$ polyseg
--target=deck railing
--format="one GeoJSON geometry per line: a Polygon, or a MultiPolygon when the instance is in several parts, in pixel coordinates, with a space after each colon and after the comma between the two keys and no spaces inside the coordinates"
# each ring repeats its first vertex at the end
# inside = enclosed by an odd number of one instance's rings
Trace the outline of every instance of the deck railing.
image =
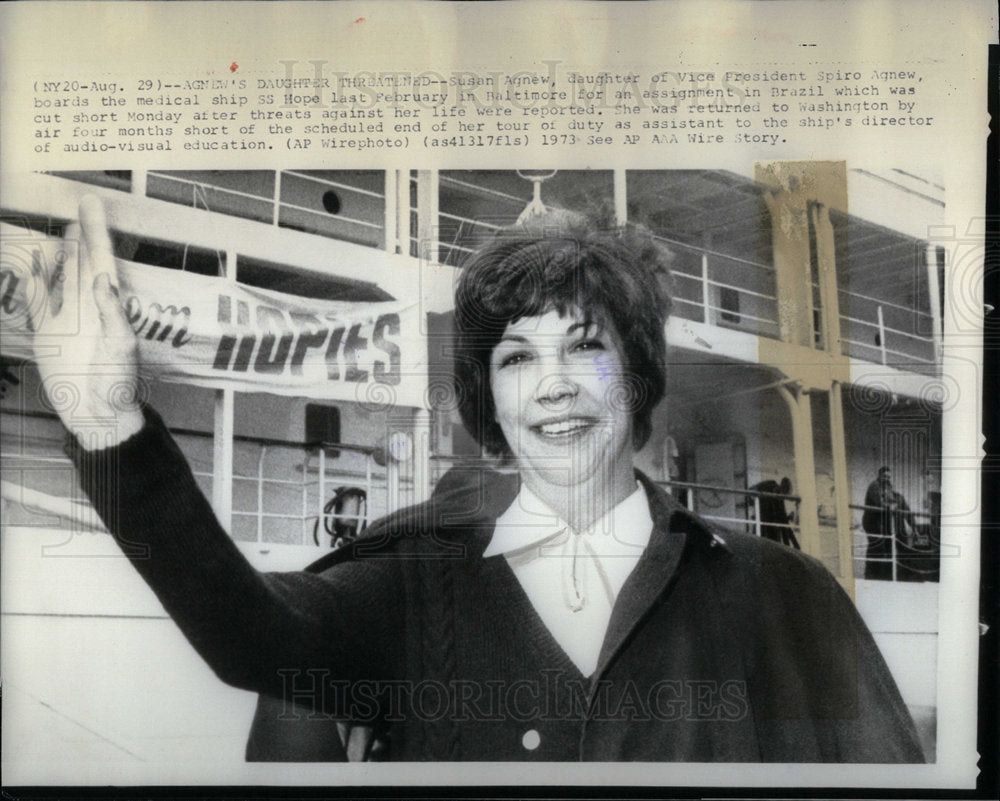
{"type": "MultiPolygon", "coordinates": [[[[387,501],[401,506],[409,501],[411,481],[390,458],[383,469],[374,465],[375,447],[343,443],[299,442],[270,438],[235,435],[233,443],[240,448],[236,461],[254,463],[252,471],[234,471],[233,536],[237,540],[262,543],[273,542],[330,546],[323,531],[333,519],[367,525],[378,505],[372,503],[379,491],[387,492],[387,501]],[[346,486],[362,489],[369,501],[359,513],[341,512],[335,514],[326,508],[337,488],[346,486]],[[362,462],[361,469],[347,469],[331,464],[328,453],[331,449],[356,454],[362,462]],[[290,528],[278,537],[267,530],[269,520],[287,520],[290,528]],[[293,470],[283,472],[273,464],[280,461],[286,468],[291,461],[297,462],[293,470]]],[[[77,492],[71,461],[62,452],[63,439],[60,433],[27,435],[5,431],[0,452],[4,476],[3,497],[5,504],[16,504],[32,514],[50,515],[56,527],[71,527],[102,531],[103,527],[77,492]],[[65,493],[62,487],[28,488],[12,478],[20,472],[28,474],[41,471],[50,476],[66,472],[65,493]]],[[[204,493],[210,497],[213,474],[193,452],[192,444],[212,439],[211,433],[172,426],[171,433],[175,437],[204,493]]],[[[46,412],[4,412],[4,416],[19,416],[56,422],[55,416],[46,412]]]]}
{"type": "Polygon", "coordinates": [[[852,529],[856,535],[854,554],[857,578],[894,581],[938,581],[941,551],[940,518],[929,513],[852,504],[852,529]],[[874,514],[880,521],[879,528],[903,528],[895,533],[865,531],[863,520],[866,513],[874,514]]]}
{"type": "Polygon", "coordinates": [[[779,529],[787,532],[797,541],[800,499],[797,495],[763,492],[751,489],[742,489],[674,480],[655,482],[669,490],[688,509],[699,514],[704,518],[730,528],[736,528],[758,536],[764,536],[766,528],[779,529]],[[699,503],[699,493],[728,495],[733,497],[736,516],[713,514],[703,503],[699,503]],[[761,502],[765,499],[773,499],[793,505],[793,511],[789,514],[787,522],[763,520],[761,512],[761,502]],[[739,515],[741,508],[744,513],[739,515]]]}
{"type": "MultiPolygon", "coordinates": [[[[234,474],[234,536],[241,541],[264,544],[276,542],[326,548],[334,544],[323,532],[332,519],[365,524],[384,510],[373,510],[371,501],[380,490],[407,493],[408,478],[400,475],[391,458],[384,469],[376,466],[374,447],[335,443],[303,443],[266,438],[238,436],[243,455],[253,460],[254,470],[234,474]],[[327,507],[335,487],[350,486],[364,490],[370,502],[361,510],[334,515],[327,507]],[[363,458],[362,469],[333,468],[326,453],[331,448],[354,453],[363,458]],[[279,538],[268,531],[268,521],[288,521],[288,527],[279,538]],[[283,473],[267,465],[279,459],[287,466],[291,459],[299,461],[295,470],[283,473]]],[[[93,511],[79,496],[69,459],[62,452],[63,437],[58,434],[20,434],[4,433],[2,494],[6,513],[15,505],[28,514],[4,515],[8,524],[34,525],[79,530],[104,530],[93,511]],[[16,477],[19,472],[48,475],[47,486],[23,486],[16,477]],[[51,478],[65,471],[65,485],[51,478]]],[[[856,576],[895,581],[938,581],[941,550],[939,517],[923,512],[901,511],[851,504],[856,576]],[[902,529],[896,534],[863,531],[862,518],[867,511],[902,529]]],[[[760,536],[787,529],[780,539],[797,545],[800,497],[683,481],[657,481],[687,508],[720,525],[760,536]],[[777,499],[791,509],[787,522],[764,520],[760,510],[764,499],[777,499]],[[731,514],[714,512],[723,496],[732,498],[731,514]]],[[[192,453],[191,443],[211,438],[207,433],[176,428],[172,429],[205,493],[211,494],[212,473],[192,453]]],[[[452,464],[482,468],[487,461],[435,454],[432,459],[436,479],[452,464]]],[[[38,411],[27,417],[55,418],[38,411]]],[[[397,503],[406,503],[406,497],[397,497],[397,503]]]]}

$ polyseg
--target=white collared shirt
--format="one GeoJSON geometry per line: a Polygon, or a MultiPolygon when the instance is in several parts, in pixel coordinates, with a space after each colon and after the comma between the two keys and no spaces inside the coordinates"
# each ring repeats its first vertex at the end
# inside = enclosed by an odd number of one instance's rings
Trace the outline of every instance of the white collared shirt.
{"type": "Polygon", "coordinates": [[[503,555],[541,619],[555,639],[585,676],[590,676],[595,670],[614,604],[626,580],[636,566],[650,538],[653,524],[646,494],[637,483],[635,491],[584,532],[577,533],[522,483],[519,493],[510,507],[497,520],[495,530],[483,558],[503,555]]]}

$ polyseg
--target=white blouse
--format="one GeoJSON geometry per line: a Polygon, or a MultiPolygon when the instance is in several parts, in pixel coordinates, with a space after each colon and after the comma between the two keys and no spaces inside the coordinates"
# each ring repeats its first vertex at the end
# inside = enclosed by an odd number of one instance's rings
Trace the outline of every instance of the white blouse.
{"type": "Polygon", "coordinates": [[[637,483],[635,491],[583,532],[576,532],[522,483],[519,493],[509,508],[497,520],[495,530],[483,558],[503,555],[541,619],[555,639],[586,677],[594,672],[615,601],[649,541],[653,523],[646,494],[637,483]]]}

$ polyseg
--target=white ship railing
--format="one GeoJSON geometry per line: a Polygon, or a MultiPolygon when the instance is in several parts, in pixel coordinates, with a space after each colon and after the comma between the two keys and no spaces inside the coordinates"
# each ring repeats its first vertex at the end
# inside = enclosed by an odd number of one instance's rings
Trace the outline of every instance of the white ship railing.
{"type": "MultiPolygon", "coordinates": [[[[864,566],[872,564],[887,564],[891,566],[890,581],[911,580],[938,581],[939,561],[941,556],[940,521],[929,513],[869,506],[850,503],[850,509],[863,515],[867,512],[876,513],[880,518],[890,520],[890,527],[894,526],[893,517],[898,521],[906,520],[910,531],[905,534],[879,533],[866,532],[860,521],[852,519],[852,530],[857,538],[865,537],[868,542],[855,544],[854,560],[864,566]],[[872,556],[868,553],[873,543],[889,541],[889,556],[872,556]],[[901,568],[911,578],[901,579],[901,568]]],[[[856,571],[859,578],[864,578],[864,570],[856,571]]]]}
{"type": "MultiPolygon", "coordinates": [[[[265,536],[265,521],[286,519],[299,536],[280,540],[292,544],[331,545],[323,542],[325,524],[332,520],[361,521],[361,529],[370,522],[372,503],[377,493],[393,491],[401,497],[386,500],[394,506],[407,504],[406,494],[412,494],[412,477],[398,474],[399,468],[392,459],[387,460],[386,468],[377,471],[374,463],[375,447],[341,443],[300,442],[236,435],[233,440],[254,458],[254,471],[249,474],[233,473],[234,497],[233,519],[251,520],[254,539],[248,541],[243,530],[236,539],[264,544],[276,541],[265,536]],[[341,486],[355,487],[364,491],[368,500],[363,514],[331,513],[324,508],[334,495],[328,493],[341,486]],[[280,476],[268,469],[268,459],[281,454],[299,456],[298,467],[291,476],[280,476]],[[350,452],[363,456],[363,469],[346,469],[331,465],[327,453],[331,450],[350,452]],[[294,509],[271,511],[282,492],[291,492],[294,497],[294,509]],[[238,482],[250,486],[247,494],[234,491],[238,482]],[[254,504],[236,504],[236,498],[253,497],[254,504]]],[[[80,496],[71,462],[62,452],[64,440],[62,434],[40,435],[4,431],[0,453],[4,478],[2,490],[4,503],[19,506],[31,513],[39,513],[61,518],[55,526],[104,530],[87,502],[80,496]],[[10,479],[22,471],[26,473],[44,471],[51,474],[63,471],[67,477],[67,494],[33,488],[10,479]]],[[[204,492],[211,496],[212,470],[199,462],[185,445],[195,440],[212,440],[210,433],[174,427],[169,430],[177,440],[204,492]]],[[[45,412],[11,412],[4,409],[3,415],[49,420],[56,426],[55,415],[45,412]]]]}

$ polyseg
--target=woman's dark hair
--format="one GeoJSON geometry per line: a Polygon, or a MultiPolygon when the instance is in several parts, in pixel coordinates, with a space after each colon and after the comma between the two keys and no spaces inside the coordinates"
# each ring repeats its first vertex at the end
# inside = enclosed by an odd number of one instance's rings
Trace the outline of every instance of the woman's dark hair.
{"type": "Polygon", "coordinates": [[[625,372],[625,389],[609,402],[626,402],[632,415],[634,445],[637,450],[645,444],[651,432],[651,411],[664,395],[666,375],[665,323],[670,310],[669,273],[670,254],[645,228],[632,224],[616,225],[563,210],[553,210],[503,230],[465,262],[455,294],[455,381],[460,415],[467,429],[489,454],[510,456],[510,450],[495,417],[495,405],[489,385],[491,353],[510,323],[553,310],[563,314],[576,307],[597,325],[611,325],[620,338],[625,372]]]}

